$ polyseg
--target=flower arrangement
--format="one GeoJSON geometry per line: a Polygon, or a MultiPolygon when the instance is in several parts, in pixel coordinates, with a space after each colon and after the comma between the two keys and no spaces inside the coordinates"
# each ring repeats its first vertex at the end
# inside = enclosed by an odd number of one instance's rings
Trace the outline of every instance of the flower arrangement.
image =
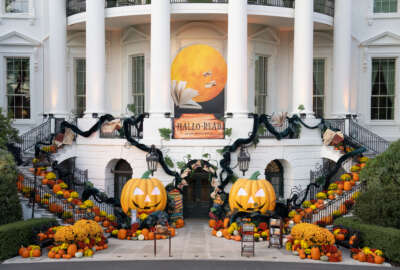
{"type": "Polygon", "coordinates": [[[350,181],[351,180],[351,176],[348,174],[342,174],[340,178],[342,181],[350,181]]]}
{"type": "Polygon", "coordinates": [[[319,192],[319,194],[318,192],[316,196],[317,198],[318,199],[323,200],[327,199],[327,194],[324,192],[319,192]]]}
{"type": "Polygon", "coordinates": [[[302,206],[303,208],[307,208],[311,206],[312,205],[311,201],[307,200],[303,202],[302,206]]]}
{"type": "Polygon", "coordinates": [[[304,240],[309,246],[313,246],[332,245],[335,243],[335,239],[333,234],[328,230],[320,227],[316,225],[307,223],[302,223],[295,225],[292,229],[291,233],[292,237],[296,240],[304,240]]]}

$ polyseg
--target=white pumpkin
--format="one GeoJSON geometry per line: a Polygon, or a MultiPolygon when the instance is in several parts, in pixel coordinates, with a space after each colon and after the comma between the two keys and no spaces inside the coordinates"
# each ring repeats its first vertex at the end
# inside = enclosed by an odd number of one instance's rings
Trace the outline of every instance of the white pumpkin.
{"type": "Polygon", "coordinates": [[[223,235],[222,231],[218,231],[216,234],[216,236],[220,238],[220,237],[224,236],[223,235]]]}
{"type": "Polygon", "coordinates": [[[83,257],[83,253],[81,252],[76,252],[75,255],[76,258],[82,258],[83,257]]]}
{"type": "Polygon", "coordinates": [[[234,230],[233,233],[234,236],[240,235],[239,234],[238,230],[234,230]]]}
{"type": "Polygon", "coordinates": [[[145,238],[143,234],[141,234],[138,236],[138,240],[143,241],[145,238]]]}

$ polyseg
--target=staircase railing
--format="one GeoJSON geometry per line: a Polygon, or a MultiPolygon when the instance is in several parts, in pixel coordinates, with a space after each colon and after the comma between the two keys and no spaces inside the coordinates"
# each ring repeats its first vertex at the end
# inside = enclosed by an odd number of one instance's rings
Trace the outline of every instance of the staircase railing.
{"type": "Polygon", "coordinates": [[[342,195],[333,200],[331,200],[320,208],[314,211],[312,214],[305,216],[304,221],[305,222],[309,223],[320,222],[324,222],[324,218],[332,216],[334,212],[339,210],[341,206],[341,205],[345,204],[346,201],[350,200],[355,193],[364,191],[366,189],[366,185],[363,183],[359,183],[361,184],[356,185],[349,191],[344,191],[342,195]]]}
{"type": "Polygon", "coordinates": [[[22,152],[25,152],[30,149],[34,147],[37,142],[43,141],[49,138],[51,134],[51,121],[49,118],[47,121],[36,127],[28,131],[20,136],[20,141],[17,145],[20,147],[22,152]]]}
{"type": "Polygon", "coordinates": [[[360,125],[356,122],[350,118],[349,123],[349,133],[348,135],[354,140],[367,148],[377,154],[379,154],[385,151],[389,147],[390,143],[390,142],[384,139],[376,134],[372,132],[368,129],[360,125]]]}

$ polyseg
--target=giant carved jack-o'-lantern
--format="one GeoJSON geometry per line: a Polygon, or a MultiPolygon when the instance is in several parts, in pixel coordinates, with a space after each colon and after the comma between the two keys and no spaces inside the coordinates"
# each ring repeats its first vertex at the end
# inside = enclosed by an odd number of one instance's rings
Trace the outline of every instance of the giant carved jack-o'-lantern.
{"type": "Polygon", "coordinates": [[[276,200],[276,196],[273,188],[269,181],[265,180],[266,179],[258,180],[257,178],[260,174],[259,172],[255,172],[249,179],[241,178],[236,181],[233,185],[230,191],[229,196],[229,204],[232,211],[236,210],[243,212],[258,212],[265,213],[268,211],[273,211],[275,208],[276,200]]]}
{"type": "Polygon", "coordinates": [[[165,209],[167,201],[167,196],[166,191],[162,183],[158,179],[154,178],[149,179],[150,172],[146,172],[141,178],[137,179],[130,179],[124,186],[121,193],[121,198],[120,200],[123,211],[128,214],[132,208],[140,213],[151,213],[157,211],[162,211],[165,209]]]}

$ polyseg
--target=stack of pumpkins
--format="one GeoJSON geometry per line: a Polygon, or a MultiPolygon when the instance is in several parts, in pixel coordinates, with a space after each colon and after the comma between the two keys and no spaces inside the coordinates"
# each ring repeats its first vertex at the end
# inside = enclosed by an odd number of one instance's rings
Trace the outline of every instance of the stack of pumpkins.
{"type": "Polygon", "coordinates": [[[72,227],[71,225],[54,227],[49,229],[47,233],[40,233],[38,236],[43,240],[49,238],[53,238],[55,244],[49,247],[48,257],[53,259],[70,259],[74,257],[80,258],[85,256],[90,257],[97,251],[108,248],[107,239],[104,237],[102,228],[98,223],[91,220],[85,220],[84,219],[77,221],[72,227]]]}
{"type": "Polygon", "coordinates": [[[365,247],[361,249],[351,249],[352,257],[355,260],[357,260],[361,262],[365,262],[378,264],[382,264],[385,260],[383,256],[383,252],[381,250],[375,249],[370,249],[369,247],[365,247]]]}
{"type": "Polygon", "coordinates": [[[41,250],[40,246],[36,245],[30,245],[27,247],[21,246],[21,247],[18,252],[20,256],[24,258],[39,257],[41,256],[41,250]]]}
{"type": "Polygon", "coordinates": [[[329,231],[316,225],[312,224],[305,223],[301,223],[296,225],[292,228],[291,235],[287,239],[286,246],[286,250],[293,252],[294,255],[298,255],[302,259],[306,259],[319,260],[333,262],[338,262],[342,261],[342,252],[334,245],[335,241],[334,235],[329,231]]]}

